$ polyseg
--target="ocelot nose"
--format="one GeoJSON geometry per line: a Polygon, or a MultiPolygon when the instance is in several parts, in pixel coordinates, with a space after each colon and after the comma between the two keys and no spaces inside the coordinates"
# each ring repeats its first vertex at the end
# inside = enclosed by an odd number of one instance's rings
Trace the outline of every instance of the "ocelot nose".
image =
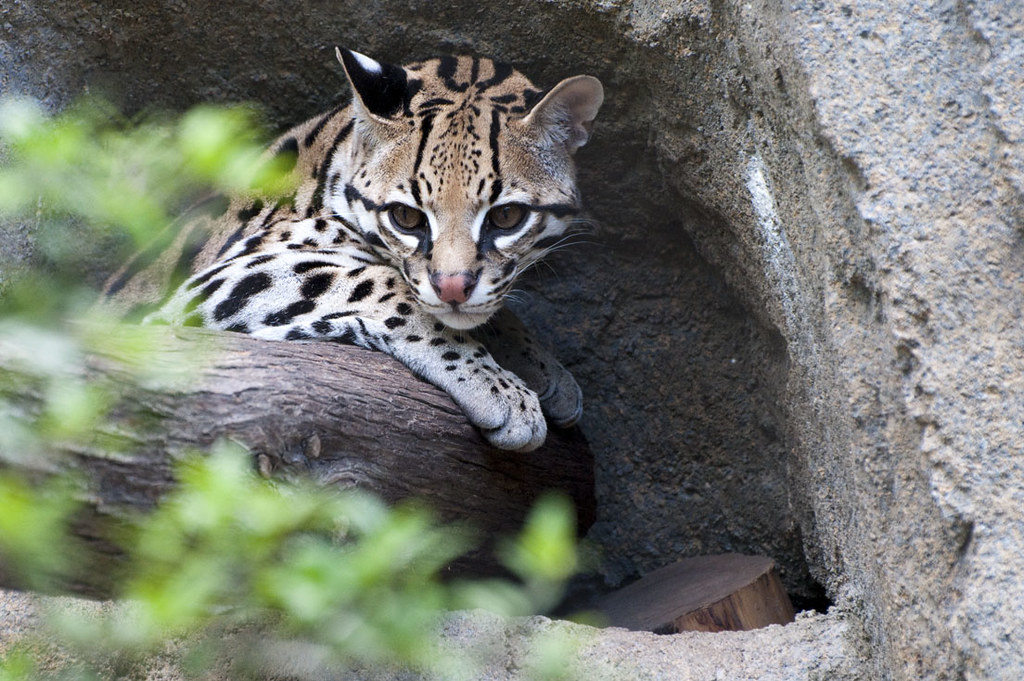
{"type": "Polygon", "coordinates": [[[430,283],[442,302],[455,306],[466,302],[470,296],[478,280],[477,274],[467,271],[451,274],[430,271],[429,276],[430,283]]]}

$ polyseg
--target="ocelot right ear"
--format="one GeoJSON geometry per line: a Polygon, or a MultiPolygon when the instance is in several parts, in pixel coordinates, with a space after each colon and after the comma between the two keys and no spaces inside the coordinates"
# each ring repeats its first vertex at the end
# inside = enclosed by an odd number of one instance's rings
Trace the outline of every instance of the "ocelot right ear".
{"type": "Polygon", "coordinates": [[[405,105],[407,96],[407,75],[403,68],[380,62],[357,52],[336,47],[336,54],[344,69],[354,93],[354,100],[365,112],[378,119],[388,120],[394,117],[405,105]]]}
{"type": "Polygon", "coordinates": [[[582,75],[565,79],[556,85],[537,103],[520,123],[532,129],[541,140],[552,145],[562,142],[571,154],[589,140],[593,122],[603,102],[603,87],[599,80],[591,76],[582,75]]]}

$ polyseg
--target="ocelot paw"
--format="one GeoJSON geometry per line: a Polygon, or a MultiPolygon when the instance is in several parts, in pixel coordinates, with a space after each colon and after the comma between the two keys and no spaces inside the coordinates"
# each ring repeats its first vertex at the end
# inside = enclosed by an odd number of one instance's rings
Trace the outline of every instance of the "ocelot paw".
{"type": "Polygon", "coordinates": [[[550,380],[548,388],[539,397],[541,408],[553,425],[559,428],[567,428],[577,423],[582,414],[583,403],[581,390],[571,373],[559,364],[555,363],[554,372],[546,377],[550,380]]]}
{"type": "MultiPolygon", "coordinates": [[[[528,339],[520,326],[509,328],[510,317],[506,316],[504,320],[507,326],[500,334],[492,330],[485,341],[492,355],[501,366],[523,380],[528,387],[538,393],[543,412],[554,426],[564,428],[574,425],[582,415],[582,393],[574,378],[549,351],[528,339]]],[[[518,320],[510,319],[517,325],[518,320]]]]}
{"type": "Polygon", "coordinates": [[[546,421],[537,395],[515,376],[506,372],[494,385],[486,386],[486,390],[475,395],[457,394],[452,395],[462,408],[469,421],[478,428],[491,445],[501,449],[524,452],[535,450],[544,443],[547,433],[546,421]]]}

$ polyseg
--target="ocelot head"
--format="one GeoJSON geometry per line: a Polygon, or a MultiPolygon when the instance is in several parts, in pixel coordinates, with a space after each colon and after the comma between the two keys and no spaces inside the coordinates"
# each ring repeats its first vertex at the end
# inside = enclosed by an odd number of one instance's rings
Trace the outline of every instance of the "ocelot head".
{"type": "Polygon", "coordinates": [[[569,78],[543,93],[524,76],[506,65],[476,57],[445,57],[400,67],[382,63],[352,51],[338,51],[353,91],[353,131],[345,148],[336,153],[329,171],[328,201],[331,210],[354,223],[374,247],[400,269],[422,307],[449,327],[467,330],[483,323],[500,308],[518,275],[560,241],[580,207],[572,154],[587,141],[604,94],[600,81],[588,75],[569,78]]]}

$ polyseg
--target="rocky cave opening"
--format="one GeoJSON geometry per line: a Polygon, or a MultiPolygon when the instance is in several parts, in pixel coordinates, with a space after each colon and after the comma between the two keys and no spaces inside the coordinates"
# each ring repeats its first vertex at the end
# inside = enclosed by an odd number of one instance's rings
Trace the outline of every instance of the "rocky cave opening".
{"type": "Polygon", "coordinates": [[[161,108],[180,110],[202,101],[257,101],[281,129],[328,107],[344,94],[343,78],[333,60],[333,44],[344,44],[395,63],[443,52],[476,52],[511,61],[539,83],[550,84],[575,73],[592,73],[604,81],[608,97],[593,141],[579,153],[582,191],[596,222],[586,236],[536,271],[520,313],[543,329],[584,388],[587,408],[581,425],[596,456],[598,520],[589,537],[603,549],[599,589],[615,587],[682,557],[729,551],[772,556],[798,609],[828,607],[820,547],[808,546],[809,499],[788,420],[789,350],[772,314],[759,308],[771,293],[757,270],[744,261],[739,235],[747,227],[722,211],[723,195],[747,169],[744,163],[758,153],[787,155],[787,149],[769,150],[749,132],[786,93],[782,73],[759,74],[740,43],[713,26],[706,6],[683,3],[656,21],[642,13],[578,12],[561,3],[496,5],[485,19],[460,2],[427,9],[414,3],[353,4],[342,19],[315,13],[276,13],[269,7],[242,17],[228,8],[190,7],[180,16],[156,2],[135,13],[105,13],[61,2],[33,9],[36,25],[18,36],[18,50],[5,77],[16,89],[58,109],[84,89],[105,93],[129,113],[161,108]],[[570,24],[576,38],[568,45],[561,35],[570,24]],[[72,37],[76,50],[51,48],[72,37]],[[304,36],[302,50],[283,36],[304,36]],[[261,27],[275,21],[274,40],[261,27]]]}

